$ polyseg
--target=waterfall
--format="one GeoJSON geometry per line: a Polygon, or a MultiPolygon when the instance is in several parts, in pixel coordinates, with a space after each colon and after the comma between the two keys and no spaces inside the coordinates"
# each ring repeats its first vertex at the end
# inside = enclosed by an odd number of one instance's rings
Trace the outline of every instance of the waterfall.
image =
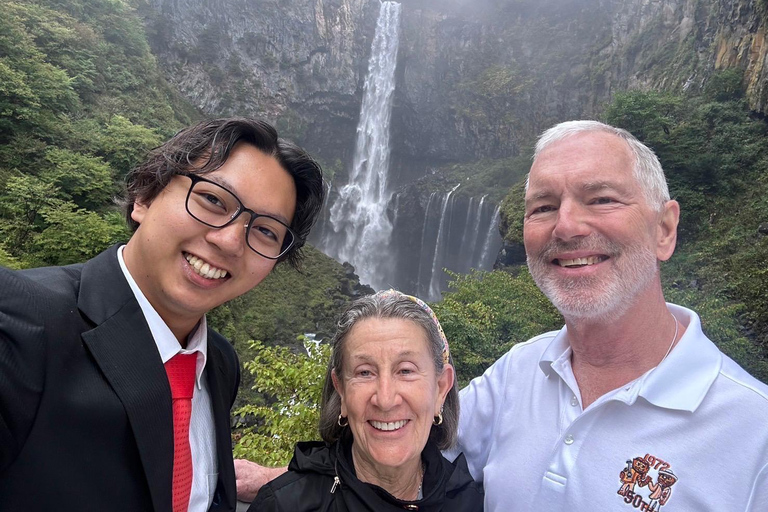
{"type": "Polygon", "coordinates": [[[421,243],[420,248],[418,253],[419,257],[419,264],[416,285],[417,289],[416,292],[420,295],[424,295],[422,288],[423,265],[426,243],[426,237],[428,232],[427,228],[428,224],[430,208],[433,200],[437,192],[432,192],[429,197],[424,215],[424,221],[422,229],[421,243]]]}
{"type": "MultiPolygon", "coordinates": [[[[496,205],[485,239],[480,259],[478,263],[478,268],[483,268],[483,267],[489,259],[491,244],[494,240],[499,238],[498,232],[498,228],[500,217],[500,207],[496,205]]],[[[494,265],[491,261],[489,266],[494,265]]]]}
{"type": "Polygon", "coordinates": [[[470,232],[470,226],[472,223],[471,213],[475,197],[470,197],[469,204],[467,210],[467,215],[464,230],[462,234],[461,240],[462,256],[467,248],[467,237],[470,232]]]}
{"type": "Polygon", "coordinates": [[[399,38],[398,34],[401,6],[397,2],[385,1],[381,5],[370,56],[368,71],[364,85],[363,98],[358,126],[353,164],[348,183],[339,190],[338,198],[330,209],[330,223],[333,229],[333,242],[326,236],[323,250],[340,262],[347,261],[354,265],[361,280],[378,289],[389,282],[392,269],[388,268],[390,236],[393,228],[387,216],[387,206],[391,197],[387,181],[390,153],[389,142],[392,99],[395,85],[395,69],[399,38]]]}
{"type": "Polygon", "coordinates": [[[394,198],[394,202],[392,223],[393,229],[397,224],[399,208],[400,195],[395,193],[394,198]]]}
{"type": "Polygon", "coordinates": [[[440,278],[442,274],[443,247],[445,246],[444,237],[445,239],[444,226],[446,213],[450,199],[453,193],[461,184],[458,184],[448,192],[444,199],[441,211],[435,247],[435,251],[432,264],[431,276],[428,299],[431,300],[437,300],[440,296],[440,278]]]}
{"type": "Polygon", "coordinates": [[[472,240],[469,246],[470,253],[468,268],[480,268],[483,260],[475,262],[474,256],[477,252],[477,248],[480,229],[480,225],[482,220],[484,205],[487,195],[483,195],[480,200],[474,220],[472,231],[472,240]]]}

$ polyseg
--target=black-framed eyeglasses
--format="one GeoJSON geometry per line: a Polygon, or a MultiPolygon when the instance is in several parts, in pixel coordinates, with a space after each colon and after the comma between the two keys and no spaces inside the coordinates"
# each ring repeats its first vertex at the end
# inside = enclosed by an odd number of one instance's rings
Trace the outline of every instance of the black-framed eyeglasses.
{"type": "Polygon", "coordinates": [[[246,207],[236,195],[221,185],[201,176],[189,173],[176,173],[190,179],[191,183],[185,202],[186,210],[194,219],[212,228],[222,228],[232,223],[244,212],[251,216],[245,228],[247,234],[246,241],[250,249],[262,256],[269,259],[278,259],[289,251],[300,238],[285,223],[271,216],[259,214],[246,207]]]}

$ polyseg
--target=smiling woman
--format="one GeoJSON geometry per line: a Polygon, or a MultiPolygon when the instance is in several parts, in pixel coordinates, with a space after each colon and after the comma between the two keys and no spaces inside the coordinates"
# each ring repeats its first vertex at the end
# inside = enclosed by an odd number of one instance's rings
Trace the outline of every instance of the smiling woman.
{"type": "Polygon", "coordinates": [[[341,316],[332,344],[333,353],[328,366],[322,401],[320,429],[324,442],[298,443],[287,473],[262,487],[249,511],[291,510],[296,512],[325,510],[384,511],[409,510],[432,511],[481,511],[483,507],[482,489],[469,474],[462,454],[451,464],[439,451],[454,446],[457,432],[459,403],[447,340],[433,311],[421,300],[389,289],[357,300],[341,316]]]}

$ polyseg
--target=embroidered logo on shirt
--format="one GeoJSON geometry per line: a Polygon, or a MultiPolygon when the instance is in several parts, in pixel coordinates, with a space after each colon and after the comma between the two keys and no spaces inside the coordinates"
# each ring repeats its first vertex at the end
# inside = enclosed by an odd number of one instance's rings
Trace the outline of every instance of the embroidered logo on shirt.
{"type": "Polygon", "coordinates": [[[672,486],[678,481],[668,462],[647,453],[644,457],[635,457],[627,461],[619,475],[621,486],[617,494],[623,497],[624,503],[643,512],[657,512],[668,503],[672,493],[672,486]]]}

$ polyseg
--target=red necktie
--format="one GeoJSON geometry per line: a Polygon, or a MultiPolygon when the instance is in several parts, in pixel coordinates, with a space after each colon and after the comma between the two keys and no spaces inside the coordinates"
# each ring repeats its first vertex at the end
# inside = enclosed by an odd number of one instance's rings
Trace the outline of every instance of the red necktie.
{"type": "Polygon", "coordinates": [[[197,352],[193,354],[178,354],[165,363],[165,367],[172,393],[173,426],[174,434],[174,451],[172,493],[173,512],[186,512],[188,508],[192,484],[193,471],[189,435],[189,429],[192,407],[192,398],[194,389],[197,352]]]}

